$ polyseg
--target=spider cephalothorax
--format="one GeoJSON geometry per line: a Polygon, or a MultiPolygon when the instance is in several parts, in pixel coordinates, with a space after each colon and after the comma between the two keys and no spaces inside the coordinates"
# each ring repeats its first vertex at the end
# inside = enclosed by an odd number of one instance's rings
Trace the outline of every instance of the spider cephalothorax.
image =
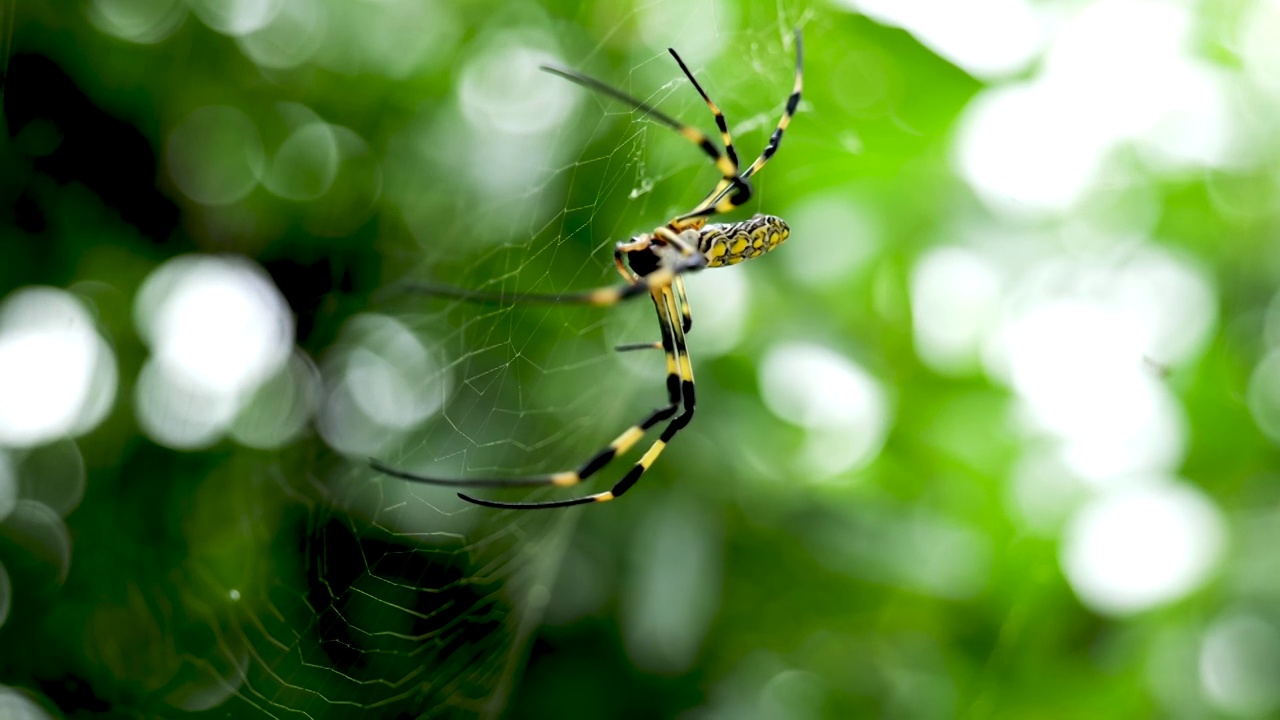
{"type": "MultiPolygon", "coordinates": [[[[631,488],[693,417],[696,402],[692,366],[684,336],[693,326],[682,275],[705,268],[732,265],[768,252],[786,240],[790,232],[786,223],[776,216],[759,214],[738,223],[707,224],[707,218],[739,207],[752,196],[749,178],[761,169],[775,153],[801,98],[803,57],[800,30],[795,31],[796,64],[794,86],[781,117],[764,150],[743,172],[723,115],[673,48],[669,51],[712,112],[724,145],[723,154],[704,132],[678,122],[652,106],[598,80],[565,68],[543,67],[547,71],[631,105],[650,118],[673,129],[703,151],[721,173],[720,181],[698,205],[650,232],[616,244],[613,259],[625,281],[623,285],[560,295],[525,295],[514,299],[561,303],[580,303],[605,306],[648,293],[657,312],[661,341],[618,346],[618,350],[661,349],[666,357],[668,403],[626,430],[575,470],[523,478],[484,479],[432,477],[397,469],[373,459],[370,464],[380,472],[410,481],[439,485],[492,487],[567,486],[577,485],[610,463],[614,458],[631,450],[653,426],[667,422],[659,437],[610,490],[569,499],[544,502],[500,502],[458,494],[466,501],[490,507],[519,509],[552,508],[613,500],[631,488]]],[[[421,293],[495,302],[506,299],[496,294],[419,283],[413,287],[421,293]]]]}

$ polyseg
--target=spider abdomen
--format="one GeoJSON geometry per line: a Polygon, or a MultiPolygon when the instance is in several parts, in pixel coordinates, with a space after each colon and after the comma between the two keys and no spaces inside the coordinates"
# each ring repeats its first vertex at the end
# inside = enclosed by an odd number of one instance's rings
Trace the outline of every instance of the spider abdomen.
{"type": "Polygon", "coordinates": [[[789,227],[780,217],[758,214],[747,220],[735,223],[713,224],[702,227],[698,237],[698,247],[708,260],[707,267],[732,265],[762,255],[784,242],[789,235],[789,227]]]}

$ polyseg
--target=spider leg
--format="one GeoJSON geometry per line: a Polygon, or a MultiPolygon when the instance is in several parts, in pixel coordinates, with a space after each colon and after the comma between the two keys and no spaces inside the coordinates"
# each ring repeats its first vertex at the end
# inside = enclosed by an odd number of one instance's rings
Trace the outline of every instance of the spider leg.
{"type": "Polygon", "coordinates": [[[691,330],[692,324],[692,318],[690,306],[687,299],[683,277],[677,274],[673,283],[675,291],[678,297],[682,318],[682,327],[683,333],[687,333],[691,330]]]}
{"type": "MultiPolygon", "coordinates": [[[[667,126],[698,147],[708,156],[722,175],[721,183],[726,187],[735,189],[731,197],[738,199],[728,209],[745,203],[751,195],[750,186],[739,173],[736,151],[727,143],[727,155],[721,153],[706,134],[696,128],[686,125],[663,113],[653,106],[599,80],[569,69],[543,65],[543,70],[613,98],[642,112],[656,121],[667,126]]],[[[723,119],[718,110],[708,99],[708,103],[717,114],[717,123],[722,129],[723,137],[728,138],[723,119]]],[[[693,78],[677,54],[676,58],[687,75],[693,78]]],[[[698,87],[705,99],[706,94],[698,87]]]]}
{"type": "Polygon", "coordinates": [[[731,138],[724,115],[715,103],[711,100],[682,59],[673,48],[668,48],[669,52],[676,61],[681,69],[707,104],[714,117],[721,134],[727,157],[734,166],[738,168],[738,157],[731,138]]]}
{"type": "Polygon", "coordinates": [[[793,90],[787,101],[785,108],[776,128],[762,153],[743,174],[744,178],[752,176],[762,168],[777,151],[783,134],[787,128],[798,107],[803,87],[803,43],[800,29],[796,27],[795,34],[796,58],[796,69],[793,90]]]}
{"type": "MultiPolygon", "coordinates": [[[[673,48],[669,48],[669,52],[675,59],[684,73],[704,100],[713,114],[717,125],[720,131],[725,148],[726,154],[735,167],[739,167],[739,159],[730,134],[725,117],[722,112],[705,91],[682,59],[673,48]]],[[[711,199],[721,200],[723,194],[732,184],[730,179],[722,178],[715,187],[696,208],[700,210],[712,204],[711,199]]],[[[737,204],[745,203],[749,196],[749,194],[741,198],[737,204]]],[[[724,212],[734,207],[729,205],[724,212]]],[[[686,326],[686,332],[690,329],[686,326]]]]}
{"type": "Polygon", "coordinates": [[[625,256],[629,253],[644,250],[653,244],[652,235],[644,234],[625,242],[619,242],[615,244],[613,255],[615,264],[619,273],[628,284],[635,284],[638,277],[636,273],[632,271],[625,260],[625,256]]]}
{"type": "MultiPolygon", "coordinates": [[[[798,27],[795,31],[796,66],[793,90],[787,101],[782,115],[766,146],[759,157],[740,175],[744,182],[761,169],[776,153],[783,135],[798,108],[803,88],[803,47],[801,31],[798,27]]],[[[707,198],[692,210],[678,217],[675,222],[679,223],[691,219],[726,212],[742,204],[746,199],[737,200],[737,193],[730,193],[728,185],[722,180],[707,198]]]]}
{"type": "MultiPolygon", "coordinates": [[[[687,300],[684,283],[682,275],[677,275],[673,283],[679,302],[681,310],[683,331],[687,333],[691,330],[692,320],[690,306],[687,300]]],[[[640,350],[659,349],[663,348],[662,342],[649,342],[627,343],[614,346],[616,352],[627,352],[640,350]]]]}
{"type": "MultiPolygon", "coordinates": [[[[609,464],[615,457],[628,451],[655,425],[671,418],[679,407],[681,387],[680,364],[676,357],[675,342],[669,323],[661,323],[664,340],[658,345],[666,350],[668,375],[667,380],[668,405],[654,410],[640,422],[627,429],[575,470],[521,478],[443,478],[412,473],[392,467],[376,459],[370,458],[370,466],[378,472],[409,481],[433,485],[463,487],[502,487],[571,486],[581,483],[609,464]]],[[[664,311],[658,303],[663,301],[661,295],[655,293],[652,298],[661,319],[664,311]]],[[[525,503],[505,503],[502,507],[525,507],[542,505],[525,503]]],[[[496,506],[488,501],[482,501],[463,495],[463,499],[478,504],[496,506]]],[[[546,505],[551,508],[562,505],[546,505]]]]}
{"type": "Polygon", "coordinates": [[[678,408],[677,404],[673,403],[654,411],[638,424],[631,426],[610,443],[575,470],[521,478],[444,478],[413,473],[391,467],[374,458],[368,459],[373,469],[383,474],[413,482],[432,485],[462,487],[527,487],[550,486],[567,487],[581,483],[603,468],[618,455],[626,452],[643,437],[646,431],[655,425],[672,417],[678,408]]]}
{"type": "Polygon", "coordinates": [[[611,501],[621,496],[635,484],[658,458],[670,442],[692,419],[695,407],[694,381],[682,326],[675,321],[677,301],[671,287],[667,286],[653,292],[654,303],[657,308],[665,342],[674,337],[675,352],[667,351],[669,393],[683,400],[683,411],[668,423],[661,434],[626,474],[610,490],[570,499],[529,503],[512,503],[484,500],[459,493],[459,497],[474,504],[501,509],[548,509],[611,501]]]}
{"type": "Polygon", "coordinates": [[[628,284],[634,284],[636,279],[635,273],[631,271],[624,261],[624,252],[619,245],[614,251],[614,259],[615,265],[619,273],[628,284]]]}
{"type": "Polygon", "coordinates": [[[613,349],[618,352],[627,352],[640,350],[663,349],[661,342],[645,342],[618,344],[613,349]]]}
{"type": "Polygon", "coordinates": [[[634,284],[624,284],[562,294],[513,294],[460,288],[428,282],[405,282],[397,286],[398,292],[443,297],[449,297],[478,302],[494,303],[537,302],[557,304],[582,304],[604,307],[611,306],[641,294],[653,292],[676,281],[681,274],[705,268],[707,261],[706,257],[696,252],[672,266],[662,267],[647,275],[638,278],[634,284]]]}
{"type": "Polygon", "coordinates": [[[657,228],[654,232],[653,236],[676,248],[686,259],[697,253],[697,234],[686,230],[680,233],[676,233],[666,226],[657,228]]]}

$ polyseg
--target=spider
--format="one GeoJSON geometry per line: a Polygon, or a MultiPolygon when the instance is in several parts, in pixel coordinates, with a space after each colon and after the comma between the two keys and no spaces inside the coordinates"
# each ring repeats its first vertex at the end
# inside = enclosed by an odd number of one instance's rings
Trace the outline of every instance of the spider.
{"type": "MultiPolygon", "coordinates": [[[[541,69],[625,103],[672,129],[705,152],[722,176],[710,193],[692,209],[648,233],[642,233],[615,245],[614,261],[625,284],[560,295],[523,295],[517,300],[610,306],[647,293],[654,304],[661,334],[660,342],[619,345],[616,350],[662,349],[666,359],[668,404],[655,410],[620,435],[575,470],[530,477],[494,479],[429,477],[395,468],[371,458],[371,466],[381,473],[414,482],[445,486],[496,487],[573,486],[582,483],[636,445],[653,426],[667,422],[659,437],[610,490],[568,499],[539,502],[499,502],[458,493],[460,498],[476,505],[506,509],[548,509],[615,500],[635,485],[677,434],[690,423],[695,411],[695,384],[685,336],[693,326],[682,275],[705,268],[732,265],[761,255],[780,245],[789,235],[789,226],[777,216],[758,214],[745,221],[707,225],[708,217],[729,212],[747,202],[752,193],[749,179],[773,157],[801,99],[803,43],[799,29],[795,31],[796,64],[794,86],[782,115],[763,152],[742,172],[724,116],[674,49],[668,51],[711,110],[725,147],[723,154],[704,132],[679,122],[650,105],[596,79],[568,69],[543,65],[541,69]]],[[[418,293],[486,302],[502,302],[500,294],[418,283],[411,288],[418,293]]]]}

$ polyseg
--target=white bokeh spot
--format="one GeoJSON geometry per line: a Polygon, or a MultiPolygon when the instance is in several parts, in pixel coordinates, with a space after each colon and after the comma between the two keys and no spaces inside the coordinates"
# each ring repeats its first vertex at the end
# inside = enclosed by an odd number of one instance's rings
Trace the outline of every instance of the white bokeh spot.
{"type": "Polygon", "coordinates": [[[263,383],[280,371],[293,350],[294,321],[286,301],[266,273],[246,259],[228,256],[188,255],[165,262],[145,280],[135,299],[134,313],[138,331],[153,351],[135,387],[136,408],[142,428],[154,439],[174,448],[204,447],[219,439],[239,410],[263,383]]]}
{"type": "Polygon", "coordinates": [[[760,372],[760,385],[764,402],[774,414],[809,431],[801,454],[805,464],[820,480],[866,465],[879,454],[890,427],[890,410],[887,395],[880,382],[864,369],[844,356],[822,345],[798,342],[776,346],[765,355],[760,372]]]}
{"type": "Polygon", "coordinates": [[[1045,33],[1044,22],[1038,17],[1032,4],[1026,0],[969,0],[965,2],[953,2],[949,0],[841,0],[847,5],[880,22],[903,28],[940,56],[979,78],[994,79],[1015,73],[1026,67],[1042,49],[1045,33]]]}
{"type": "Polygon", "coordinates": [[[54,288],[30,287],[15,292],[0,307],[0,446],[29,446],[88,431],[99,423],[114,400],[117,382],[115,362],[110,349],[95,329],[93,320],[81,302],[69,293],[54,288]]]}
{"type": "Polygon", "coordinates": [[[1200,587],[1216,568],[1224,553],[1226,526],[1220,510],[1206,495],[1192,486],[1164,480],[1156,481],[1100,495],[1084,507],[1069,523],[1059,557],[1067,579],[1083,603],[1098,612],[1110,615],[1126,615],[1151,609],[1180,599],[1200,587]]]}

